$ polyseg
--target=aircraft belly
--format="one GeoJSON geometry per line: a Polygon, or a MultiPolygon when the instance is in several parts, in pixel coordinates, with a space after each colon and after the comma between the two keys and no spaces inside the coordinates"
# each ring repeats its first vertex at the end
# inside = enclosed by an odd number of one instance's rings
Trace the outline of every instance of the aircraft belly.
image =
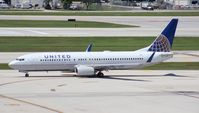
{"type": "Polygon", "coordinates": [[[56,70],[58,71],[61,70],[59,71],[64,70],[74,70],[74,64],[66,64],[68,65],[64,64],[55,64],[51,65],[47,64],[49,65],[43,64],[36,64],[34,65],[25,65],[20,67],[20,70],[25,70],[32,71],[30,70],[39,71],[45,70],[47,71],[56,70]]]}

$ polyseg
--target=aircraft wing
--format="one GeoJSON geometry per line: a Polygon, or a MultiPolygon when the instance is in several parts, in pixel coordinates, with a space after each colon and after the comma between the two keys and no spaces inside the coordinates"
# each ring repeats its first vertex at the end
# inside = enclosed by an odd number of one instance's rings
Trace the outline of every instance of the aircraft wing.
{"type": "Polygon", "coordinates": [[[132,69],[132,66],[142,66],[142,64],[140,63],[127,63],[123,64],[96,64],[86,65],[92,67],[97,70],[102,70],[100,71],[105,70],[116,69],[127,68],[127,69],[131,67],[132,69]]]}

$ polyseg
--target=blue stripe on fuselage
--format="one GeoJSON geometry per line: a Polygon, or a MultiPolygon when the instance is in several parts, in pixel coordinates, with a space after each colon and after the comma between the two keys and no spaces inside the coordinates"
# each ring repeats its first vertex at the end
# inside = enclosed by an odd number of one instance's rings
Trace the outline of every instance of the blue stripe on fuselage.
{"type": "Polygon", "coordinates": [[[153,53],[149,58],[147,61],[147,62],[151,62],[155,54],[155,52],[153,52],[153,53]]]}

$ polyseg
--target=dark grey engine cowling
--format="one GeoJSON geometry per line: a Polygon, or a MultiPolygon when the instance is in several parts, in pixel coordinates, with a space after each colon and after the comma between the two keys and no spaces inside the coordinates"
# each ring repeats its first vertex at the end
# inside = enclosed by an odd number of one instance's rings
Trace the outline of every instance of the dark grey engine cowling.
{"type": "Polygon", "coordinates": [[[77,76],[91,76],[95,75],[95,71],[93,67],[86,66],[82,65],[77,65],[79,66],[74,66],[76,67],[75,70],[77,76]]]}

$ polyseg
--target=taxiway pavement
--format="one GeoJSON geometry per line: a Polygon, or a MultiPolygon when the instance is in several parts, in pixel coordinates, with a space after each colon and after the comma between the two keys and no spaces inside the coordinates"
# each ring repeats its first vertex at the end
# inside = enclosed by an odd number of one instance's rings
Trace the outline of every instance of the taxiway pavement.
{"type": "Polygon", "coordinates": [[[168,23],[172,18],[179,18],[179,22],[178,27],[176,34],[176,36],[199,36],[199,28],[198,30],[199,22],[199,17],[197,16],[181,17],[163,17],[155,16],[157,17],[152,16],[148,17],[143,16],[30,16],[0,15],[0,21],[1,19],[12,20],[14,19],[19,20],[66,20],[70,18],[74,18],[78,20],[85,21],[90,21],[107,22],[119,24],[134,25],[140,26],[141,27],[131,28],[10,28],[0,27],[0,35],[3,36],[80,36],[84,37],[89,36],[156,36],[161,33],[162,30],[168,23]]]}
{"type": "Polygon", "coordinates": [[[120,24],[131,25],[135,25],[140,26],[143,28],[158,28],[163,27],[173,18],[178,18],[179,20],[178,28],[198,28],[199,24],[199,17],[197,16],[26,16],[28,15],[24,16],[20,15],[21,16],[13,15],[0,15],[0,20],[61,20],[66,21],[69,19],[75,19],[78,21],[93,21],[104,22],[120,24]]]}
{"type": "Polygon", "coordinates": [[[181,71],[173,70],[160,70],[156,71],[148,70],[141,70],[113,71],[105,72],[106,78],[91,78],[73,77],[72,74],[65,74],[58,72],[43,73],[45,72],[30,73],[31,76],[25,79],[24,74],[11,70],[0,70],[0,112],[4,113],[11,112],[19,113],[24,112],[34,113],[36,112],[40,113],[45,112],[64,113],[68,112],[77,113],[114,113],[130,113],[134,112],[139,113],[147,113],[151,112],[156,113],[158,112],[165,113],[169,112],[174,113],[180,112],[181,113],[199,113],[199,108],[199,71],[197,70],[179,70],[181,71]]]}
{"type": "MultiPolygon", "coordinates": [[[[42,72],[38,72],[30,73],[30,77],[26,78],[25,79],[24,74],[13,70],[0,70],[0,113],[13,113],[11,112],[20,113],[24,112],[33,113],[67,113],[65,112],[75,113],[130,113],[134,112],[139,113],[159,113],[157,112],[166,113],[199,113],[199,70],[122,70],[103,72],[106,76],[103,78],[97,78],[73,77],[74,73],[48,72],[50,73],[42,72]]],[[[172,17],[127,17],[120,19],[122,17],[77,17],[81,20],[112,22],[115,23],[137,25],[142,26],[139,28],[96,29],[90,28],[85,29],[75,28],[71,29],[63,28],[0,28],[0,35],[3,36],[106,36],[155,36],[160,33],[163,28],[172,17]]],[[[199,36],[199,17],[180,17],[179,28],[177,31],[177,36],[199,36]]],[[[198,57],[199,53],[198,51],[176,51],[174,57],[170,62],[197,62],[199,61],[198,57]]],[[[6,63],[25,53],[21,52],[12,53],[8,52],[0,52],[0,63],[6,63]]],[[[0,15],[0,19],[10,18],[13,19],[25,19],[29,18],[36,19],[48,19],[55,20],[60,18],[65,19],[73,17],[58,16],[54,17],[39,17],[35,16],[31,17],[24,16],[8,17],[0,15]]]]}
{"type": "MultiPolygon", "coordinates": [[[[97,36],[99,37],[104,36],[102,37],[109,36],[116,36],[120,37],[129,36],[157,36],[163,31],[161,30],[165,28],[164,27],[156,28],[147,28],[138,27],[134,28],[0,28],[0,36],[46,36],[50,37],[55,36],[60,36],[65,37],[63,36],[78,37],[93,37],[97,36]]],[[[199,35],[199,29],[194,28],[186,29],[181,29],[179,28],[176,33],[176,36],[184,36],[189,37],[187,36],[198,37],[199,35]]],[[[165,25],[166,27],[166,24],[165,25]]]]}

